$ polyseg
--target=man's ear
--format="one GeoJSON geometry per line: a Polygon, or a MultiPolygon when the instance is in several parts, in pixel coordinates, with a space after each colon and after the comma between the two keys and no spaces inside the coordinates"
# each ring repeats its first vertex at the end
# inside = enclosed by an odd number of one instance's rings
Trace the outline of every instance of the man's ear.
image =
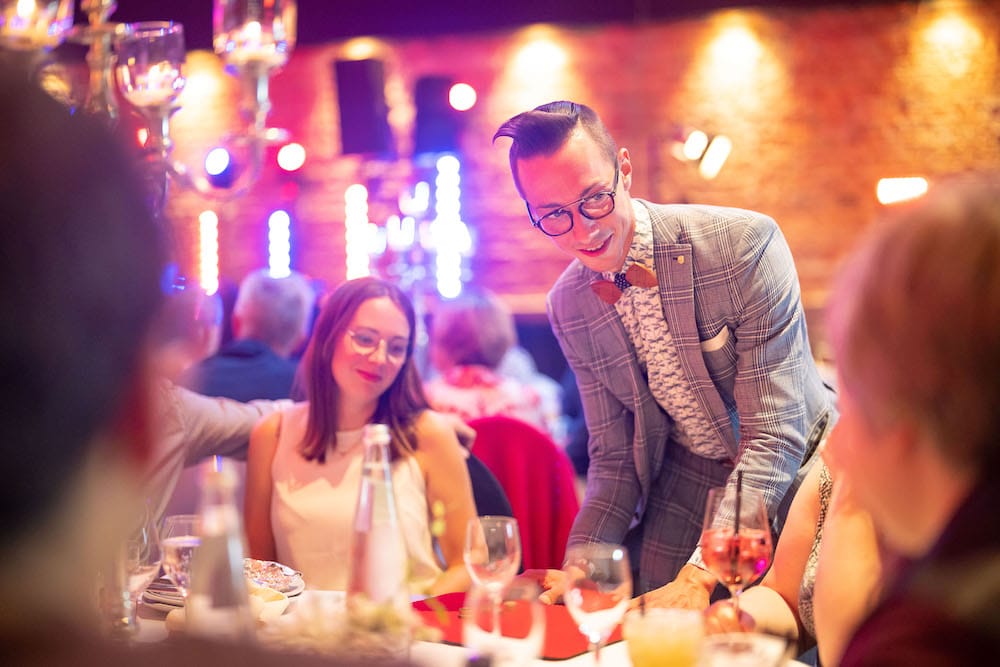
{"type": "Polygon", "coordinates": [[[630,154],[627,148],[623,147],[618,150],[618,157],[620,168],[623,187],[626,191],[630,191],[632,171],[630,154]]]}
{"type": "Polygon", "coordinates": [[[142,468],[151,459],[155,446],[154,440],[155,432],[153,427],[156,390],[150,355],[144,352],[133,373],[126,384],[118,413],[109,426],[115,442],[119,443],[123,449],[122,454],[131,465],[142,468]]]}

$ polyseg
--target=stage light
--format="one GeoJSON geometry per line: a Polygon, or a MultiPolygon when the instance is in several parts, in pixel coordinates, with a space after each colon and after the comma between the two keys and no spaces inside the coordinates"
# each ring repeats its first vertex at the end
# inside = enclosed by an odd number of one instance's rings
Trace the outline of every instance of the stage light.
{"type": "Polygon", "coordinates": [[[290,143],[281,147],[277,154],[277,162],[280,168],[287,172],[292,172],[296,171],[302,167],[306,159],[306,152],[303,146],[297,143],[290,143]]]}
{"type": "Polygon", "coordinates": [[[474,88],[470,85],[466,83],[456,83],[451,88],[449,92],[449,103],[456,111],[466,111],[472,108],[475,104],[477,100],[477,94],[474,88]]]}
{"type": "Polygon", "coordinates": [[[732,151],[732,141],[724,135],[717,135],[711,141],[705,151],[699,164],[699,172],[705,179],[710,180],[715,178],[718,174],[732,151]]]}
{"type": "Polygon", "coordinates": [[[877,198],[880,203],[886,205],[897,203],[914,199],[924,195],[928,190],[928,180],[922,177],[904,177],[902,178],[883,178],[878,181],[876,192],[877,198]]]}
{"type": "Polygon", "coordinates": [[[269,274],[275,278],[289,277],[291,270],[291,245],[290,216],[286,211],[278,209],[272,212],[268,219],[268,258],[269,274]]]}
{"type": "Polygon", "coordinates": [[[211,295],[217,292],[219,287],[219,220],[217,214],[210,210],[205,210],[199,216],[199,251],[200,283],[206,294],[211,295]]]}
{"type": "Polygon", "coordinates": [[[228,151],[224,148],[220,147],[216,147],[209,151],[204,162],[206,173],[212,176],[218,176],[225,172],[232,165],[232,160],[228,151]]]}

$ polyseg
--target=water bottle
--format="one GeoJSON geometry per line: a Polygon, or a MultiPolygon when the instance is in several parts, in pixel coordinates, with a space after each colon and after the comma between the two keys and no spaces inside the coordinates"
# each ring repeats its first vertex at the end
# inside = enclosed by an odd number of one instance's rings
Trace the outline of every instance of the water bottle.
{"type": "Polygon", "coordinates": [[[192,557],[190,592],[186,603],[187,627],[191,633],[214,638],[243,642],[254,639],[254,623],[250,608],[243,563],[244,553],[242,523],[235,496],[238,479],[233,461],[213,456],[203,467],[199,511],[201,527],[201,540],[192,557]]]}
{"type": "Polygon", "coordinates": [[[363,435],[364,453],[360,485],[353,526],[346,603],[350,622],[357,630],[382,633],[388,641],[387,649],[405,650],[409,642],[408,623],[410,604],[407,586],[407,551],[399,522],[393,489],[389,455],[390,432],[385,424],[370,424],[365,427],[363,435]]]}

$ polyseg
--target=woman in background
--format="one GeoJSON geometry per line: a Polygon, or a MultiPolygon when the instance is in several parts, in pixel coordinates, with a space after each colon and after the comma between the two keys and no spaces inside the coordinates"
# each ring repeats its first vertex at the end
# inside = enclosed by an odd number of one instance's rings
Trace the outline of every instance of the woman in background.
{"type": "MultiPolygon", "coordinates": [[[[454,414],[467,421],[483,417],[502,415],[522,420],[549,434],[556,442],[561,442],[561,411],[556,394],[549,402],[534,385],[505,374],[500,367],[518,341],[513,316],[507,307],[493,294],[484,291],[476,293],[467,293],[456,299],[443,302],[435,308],[430,327],[429,355],[431,364],[441,375],[426,382],[425,389],[431,405],[435,410],[454,414]]],[[[552,379],[549,383],[559,389],[552,379]]]]}
{"type": "Polygon", "coordinates": [[[309,588],[344,590],[347,584],[350,539],[363,459],[362,430],[369,423],[385,423],[390,427],[393,485],[409,557],[411,592],[432,595],[469,588],[462,557],[465,525],[476,512],[463,452],[450,422],[429,409],[413,359],[415,317],[411,302],[396,286],[372,277],[345,282],[324,303],[299,369],[308,401],[263,419],[252,432],[249,451],[245,519],[250,555],[259,559],[276,560],[301,571],[309,588]],[[432,510],[443,512],[444,528],[436,543],[443,563],[436,556],[431,532],[432,510]]]}

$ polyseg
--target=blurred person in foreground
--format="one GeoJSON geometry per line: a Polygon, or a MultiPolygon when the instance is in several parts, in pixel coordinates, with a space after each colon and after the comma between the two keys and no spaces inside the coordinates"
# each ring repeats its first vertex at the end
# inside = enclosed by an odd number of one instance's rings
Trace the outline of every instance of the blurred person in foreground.
{"type": "MultiPolygon", "coordinates": [[[[707,494],[711,486],[735,485],[739,470],[746,485],[763,493],[774,529],[779,531],[791,496],[834,416],[832,391],[821,382],[812,358],[796,272],[788,245],[773,218],[752,211],[703,205],[660,205],[631,197],[635,169],[628,148],[618,146],[597,114],[586,105],[560,100],[514,116],[500,126],[493,139],[511,138],[509,158],[513,179],[533,225],[573,260],[548,294],[549,322],[579,385],[589,438],[586,494],[571,534],[569,545],[592,541],[623,543],[631,550],[635,594],[653,591],[645,600],[652,605],[706,608],[717,581],[703,568],[698,546],[707,494]]],[[[544,573],[545,599],[552,601],[563,589],[561,572],[544,573]]]]}
{"type": "Polygon", "coordinates": [[[272,277],[265,268],[247,274],[240,284],[231,318],[231,325],[234,339],[220,348],[216,353],[200,361],[185,372],[178,383],[204,395],[226,397],[241,401],[290,398],[298,362],[291,357],[305,342],[308,334],[315,295],[306,277],[296,271],[285,277],[272,277]]]}
{"type": "Polygon", "coordinates": [[[839,483],[847,483],[855,502],[870,514],[876,532],[890,550],[912,561],[887,585],[883,598],[850,640],[840,663],[846,667],[861,665],[970,665],[1000,655],[1000,402],[1000,173],[946,179],[926,196],[876,227],[843,269],[833,291],[828,310],[828,327],[839,377],[841,420],[824,456],[839,483]]]}
{"type": "Polygon", "coordinates": [[[307,401],[264,418],[253,430],[248,451],[245,524],[251,557],[279,561],[300,571],[310,588],[345,591],[350,561],[350,540],[364,457],[363,428],[369,423],[384,423],[390,428],[393,488],[410,565],[410,590],[415,594],[434,594],[467,589],[470,583],[463,559],[465,526],[477,514],[464,454],[454,429],[453,420],[429,409],[413,356],[416,333],[416,318],[411,301],[397,286],[372,276],[343,282],[324,302],[300,367],[307,401]],[[443,521],[443,531],[431,531],[439,516],[443,521]]]}
{"type": "Polygon", "coordinates": [[[559,415],[548,412],[539,392],[529,384],[502,374],[498,368],[517,340],[514,318],[510,311],[496,295],[485,291],[467,291],[457,298],[443,301],[434,308],[430,324],[429,359],[439,375],[424,382],[424,388],[431,406],[436,410],[457,415],[466,421],[486,416],[503,415],[516,418],[531,424],[555,439],[559,431],[559,415]]]}
{"type": "Polygon", "coordinates": [[[0,496],[4,536],[0,550],[0,665],[125,665],[230,664],[258,665],[321,664],[312,658],[266,653],[250,647],[179,638],[145,646],[116,643],[100,637],[95,607],[97,572],[111,561],[132,511],[140,504],[138,482],[151,450],[152,361],[147,337],[160,300],[159,278],[164,265],[163,240],[147,207],[137,168],[104,127],[80,114],[74,116],[34,85],[25,72],[0,66],[0,86],[6,97],[0,108],[0,218],[7,226],[1,240],[0,315],[5,323],[0,334],[0,384],[6,433],[0,446],[8,472],[0,496]]]}

